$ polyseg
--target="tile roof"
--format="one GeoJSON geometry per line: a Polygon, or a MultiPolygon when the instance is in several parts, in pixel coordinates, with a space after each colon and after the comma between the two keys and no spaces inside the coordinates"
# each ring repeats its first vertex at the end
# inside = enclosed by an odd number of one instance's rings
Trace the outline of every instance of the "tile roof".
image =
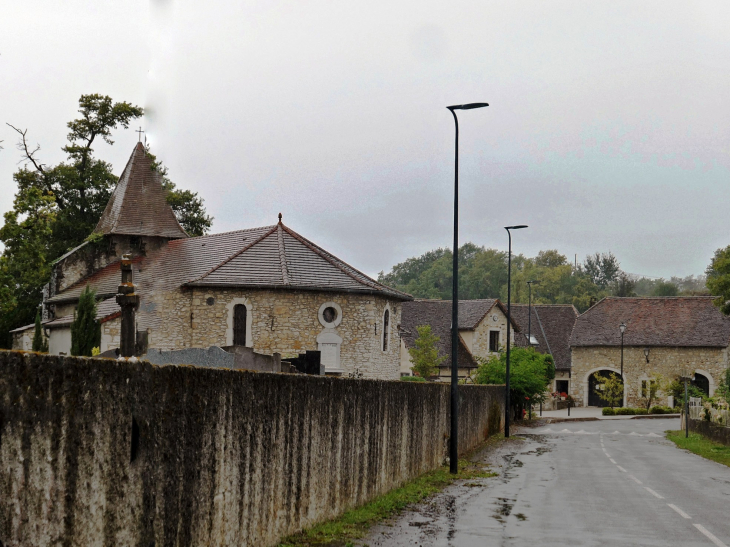
{"type": "Polygon", "coordinates": [[[380,294],[401,300],[410,300],[411,296],[381,284],[347,264],[279,222],[268,230],[257,239],[249,243],[202,275],[188,282],[188,286],[224,286],[280,288],[304,290],[317,290],[374,294],[380,294]]]}
{"type": "Polygon", "coordinates": [[[120,234],[138,236],[155,236],[167,238],[186,238],[187,234],[183,231],[166,199],[166,193],[161,184],[162,177],[160,173],[152,168],[152,160],[147,154],[142,143],[138,142],[94,231],[103,234],[120,234]]]}
{"type": "MultiPolygon", "coordinates": [[[[117,314],[121,314],[121,309],[114,298],[109,298],[98,303],[97,308],[96,319],[103,322],[114,318],[117,314]]],[[[70,326],[74,319],[74,314],[69,314],[69,315],[47,322],[43,324],[44,328],[60,328],[70,326]]]]}
{"type": "MultiPolygon", "coordinates": [[[[571,305],[532,305],[532,335],[538,340],[537,352],[553,355],[557,370],[570,370],[571,364],[570,338],[579,312],[571,305]]],[[[512,304],[511,315],[521,327],[521,333],[515,333],[515,346],[529,347],[527,340],[528,322],[528,305],[520,304],[512,304]]]]}
{"type": "Polygon", "coordinates": [[[624,321],[627,326],[624,336],[624,345],[629,346],[700,347],[727,347],[730,339],[730,321],[713,305],[713,297],[661,297],[629,298],[607,297],[578,317],[570,339],[570,346],[619,346],[621,341],[619,326],[624,321]]]}
{"type": "MultiPolygon", "coordinates": [[[[146,256],[133,258],[134,282],[142,300],[137,317],[140,328],[156,327],[163,320],[145,298],[147,293],[173,290],[184,285],[222,287],[269,288],[295,290],[314,290],[381,295],[401,300],[410,300],[411,296],[380,284],[310,242],[280,223],[276,225],[204,236],[172,240],[146,256]]],[[[54,303],[75,301],[87,285],[95,289],[99,296],[115,296],[121,277],[118,260],[58,293],[47,302],[54,303]]]]}
{"type": "MultiPolygon", "coordinates": [[[[451,301],[439,300],[417,300],[403,303],[400,334],[407,348],[414,347],[418,326],[430,325],[432,333],[441,338],[437,343],[439,356],[447,356],[446,360],[442,363],[441,368],[451,368],[451,301]]],[[[459,336],[460,343],[459,354],[459,368],[477,368],[477,362],[459,336]]]]}

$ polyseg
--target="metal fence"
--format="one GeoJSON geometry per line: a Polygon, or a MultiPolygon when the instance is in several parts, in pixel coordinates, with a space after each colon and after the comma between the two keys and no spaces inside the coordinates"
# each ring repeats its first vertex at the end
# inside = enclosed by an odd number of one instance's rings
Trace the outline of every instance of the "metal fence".
{"type": "Polygon", "coordinates": [[[709,414],[709,421],[725,427],[730,427],[728,423],[730,416],[730,410],[723,408],[716,408],[708,404],[704,406],[701,398],[691,398],[689,400],[689,414],[691,419],[700,420],[707,419],[707,414],[709,414]]]}

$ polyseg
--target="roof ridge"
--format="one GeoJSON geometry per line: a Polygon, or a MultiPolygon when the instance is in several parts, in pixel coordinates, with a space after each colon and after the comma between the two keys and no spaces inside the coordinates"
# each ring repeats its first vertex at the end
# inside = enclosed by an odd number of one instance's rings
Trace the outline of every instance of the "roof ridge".
{"type": "Polygon", "coordinates": [[[287,264],[285,247],[283,235],[283,231],[281,227],[281,221],[277,226],[277,239],[282,275],[283,282],[286,286],[291,284],[288,273],[288,266],[287,264]]]}
{"type": "Polygon", "coordinates": [[[233,230],[211,234],[206,234],[198,236],[191,236],[183,239],[187,240],[192,240],[220,236],[236,233],[257,231],[255,230],[270,229],[276,225],[271,225],[269,226],[264,226],[260,227],[248,228],[233,230]]]}
{"type": "Polygon", "coordinates": [[[315,244],[281,223],[282,229],[323,258],[331,264],[360,284],[368,286],[371,288],[381,290],[384,288],[395,293],[410,296],[405,293],[378,283],[365,274],[330,254],[326,251],[315,244]],[[355,272],[364,277],[367,282],[357,278],[352,272],[355,272]]]}
{"type": "Polygon", "coordinates": [[[199,281],[209,275],[213,272],[229,262],[234,258],[238,256],[273,233],[278,228],[275,224],[272,229],[269,230],[259,237],[247,245],[246,245],[237,251],[217,265],[212,268],[207,272],[196,278],[187,282],[187,283],[191,283],[199,281]]]}
{"type": "MultiPolygon", "coordinates": [[[[547,337],[543,327],[542,322],[539,316],[537,309],[535,309],[535,314],[538,321],[539,326],[546,344],[547,345],[548,353],[552,356],[553,354],[547,337]]],[[[531,343],[531,340],[527,342],[531,343]]]]}

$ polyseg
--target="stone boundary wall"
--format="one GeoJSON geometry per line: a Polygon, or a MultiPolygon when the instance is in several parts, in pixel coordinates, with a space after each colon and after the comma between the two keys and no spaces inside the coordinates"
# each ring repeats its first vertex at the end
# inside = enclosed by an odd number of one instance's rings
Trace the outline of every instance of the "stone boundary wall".
{"type": "MultiPolygon", "coordinates": [[[[448,451],[449,385],[363,380],[197,368],[188,366],[155,366],[150,363],[53,356],[19,352],[0,352],[0,541],[4,546],[34,545],[212,545],[273,546],[281,537],[335,516],[442,464],[448,451]]],[[[503,386],[461,386],[460,451],[467,451],[503,427],[503,386]]]]}
{"type": "MultiPolygon", "coordinates": [[[[696,420],[690,418],[689,425],[689,430],[692,432],[699,433],[709,438],[714,441],[727,446],[730,446],[730,428],[721,426],[705,420],[696,420]]],[[[682,421],[682,425],[684,428],[684,424],[682,421]]]]}

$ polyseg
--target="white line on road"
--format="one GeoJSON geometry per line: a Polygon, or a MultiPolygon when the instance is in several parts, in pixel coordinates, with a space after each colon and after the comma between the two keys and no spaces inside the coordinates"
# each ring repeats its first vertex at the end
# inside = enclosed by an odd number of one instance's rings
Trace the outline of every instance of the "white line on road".
{"type": "Polygon", "coordinates": [[[673,504],[667,504],[668,506],[674,510],[685,519],[691,519],[691,517],[677,506],[673,504]]]}
{"type": "Polygon", "coordinates": [[[695,523],[694,526],[701,532],[713,543],[718,547],[727,547],[727,545],[722,542],[715,536],[705,528],[701,525],[695,523]]]}
{"type": "Polygon", "coordinates": [[[628,471],[622,467],[617,465],[618,469],[622,472],[626,473],[628,471]]]}
{"type": "Polygon", "coordinates": [[[606,451],[604,450],[605,455],[610,458],[611,458],[610,454],[606,451]]]}
{"type": "Polygon", "coordinates": [[[628,476],[637,483],[641,485],[643,483],[635,477],[636,476],[630,475],[628,476]]]}
{"type": "Polygon", "coordinates": [[[645,487],[646,490],[659,499],[663,499],[665,498],[653,490],[647,487],[645,487]]]}
{"type": "Polygon", "coordinates": [[[609,458],[611,462],[611,463],[616,464],[616,461],[611,458],[609,458]]]}

